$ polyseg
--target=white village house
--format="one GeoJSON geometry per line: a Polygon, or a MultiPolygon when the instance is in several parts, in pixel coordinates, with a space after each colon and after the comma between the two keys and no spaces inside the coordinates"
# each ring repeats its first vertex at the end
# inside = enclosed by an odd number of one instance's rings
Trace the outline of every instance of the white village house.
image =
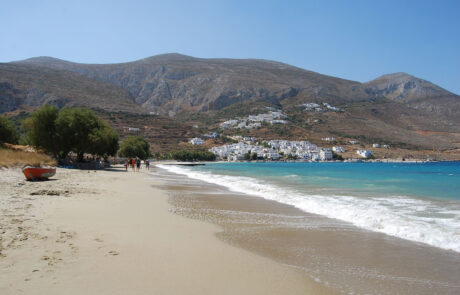
{"type": "Polygon", "coordinates": [[[329,149],[322,149],[319,151],[320,159],[323,161],[327,161],[332,160],[333,156],[332,151],[329,149]]]}
{"type": "Polygon", "coordinates": [[[343,147],[339,146],[335,146],[331,149],[335,152],[338,153],[344,153],[345,151],[345,149],[343,147]]]}
{"type": "Polygon", "coordinates": [[[205,143],[201,138],[194,138],[190,140],[189,143],[193,145],[201,145],[205,143]]]}
{"type": "Polygon", "coordinates": [[[357,150],[357,152],[356,153],[363,158],[368,158],[372,156],[372,152],[368,150],[357,150]]]}
{"type": "Polygon", "coordinates": [[[136,133],[140,132],[140,128],[132,127],[123,127],[124,132],[135,133],[136,133]]]}

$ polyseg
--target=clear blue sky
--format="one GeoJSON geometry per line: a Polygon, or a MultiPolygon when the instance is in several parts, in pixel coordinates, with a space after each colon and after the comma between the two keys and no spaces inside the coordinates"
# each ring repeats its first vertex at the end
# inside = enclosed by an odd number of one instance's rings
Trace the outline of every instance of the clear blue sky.
{"type": "Polygon", "coordinates": [[[0,8],[0,63],[37,56],[51,56],[76,62],[91,63],[109,63],[130,61],[162,53],[176,52],[197,57],[261,58],[280,61],[313,71],[342,78],[364,82],[386,73],[405,72],[433,82],[455,93],[460,94],[460,1],[388,0],[287,1],[228,1],[224,0],[206,1],[158,1],[124,0],[100,1],[2,0],[0,8]]]}

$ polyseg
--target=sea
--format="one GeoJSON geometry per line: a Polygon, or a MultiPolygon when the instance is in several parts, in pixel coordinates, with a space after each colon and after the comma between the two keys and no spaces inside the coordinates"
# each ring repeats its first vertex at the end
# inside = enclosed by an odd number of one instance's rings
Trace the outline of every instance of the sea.
{"type": "MultiPolygon", "coordinates": [[[[264,255],[278,257],[281,261],[296,267],[303,267],[311,274],[316,272],[315,280],[328,284],[336,283],[344,293],[355,294],[363,293],[368,294],[402,293],[407,294],[460,294],[460,162],[396,163],[288,162],[219,162],[199,166],[157,165],[161,170],[184,178],[174,180],[178,183],[190,179],[189,188],[206,184],[227,190],[231,194],[226,194],[229,201],[224,202],[216,195],[206,210],[202,209],[200,215],[206,215],[210,208],[216,212],[225,212],[227,220],[237,212],[241,223],[251,224],[228,240],[264,255]],[[299,211],[284,214],[282,210],[266,212],[240,209],[236,206],[225,208],[231,198],[235,199],[244,195],[246,206],[251,207],[251,200],[261,199],[299,211]],[[260,226],[261,213],[266,214],[265,227],[260,226]],[[243,218],[242,212],[250,214],[251,218],[243,218]],[[259,245],[256,240],[257,236],[261,236],[259,245]]],[[[196,207],[205,206],[202,198],[196,207]]]]}

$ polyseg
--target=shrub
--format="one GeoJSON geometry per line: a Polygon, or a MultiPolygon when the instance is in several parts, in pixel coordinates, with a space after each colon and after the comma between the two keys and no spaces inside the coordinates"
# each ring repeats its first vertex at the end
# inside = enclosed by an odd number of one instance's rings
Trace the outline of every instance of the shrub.
{"type": "Polygon", "coordinates": [[[18,141],[18,134],[14,126],[13,122],[12,122],[5,117],[4,116],[0,116],[0,144],[5,142],[13,144],[16,144],[18,141]]]}
{"type": "Polygon", "coordinates": [[[243,155],[244,160],[250,161],[249,160],[251,159],[251,155],[250,152],[248,152],[243,155]]]}
{"type": "Polygon", "coordinates": [[[194,150],[192,151],[181,151],[173,153],[173,159],[180,161],[214,161],[216,158],[215,154],[211,152],[207,151],[204,151],[194,150]]]}
{"type": "Polygon", "coordinates": [[[332,152],[333,158],[335,160],[343,161],[344,160],[342,155],[338,154],[334,152],[332,152]]]}
{"type": "Polygon", "coordinates": [[[31,152],[19,151],[7,149],[0,149],[0,167],[9,167],[30,165],[33,166],[49,165],[54,166],[57,162],[47,155],[42,153],[36,152],[31,152]]]}

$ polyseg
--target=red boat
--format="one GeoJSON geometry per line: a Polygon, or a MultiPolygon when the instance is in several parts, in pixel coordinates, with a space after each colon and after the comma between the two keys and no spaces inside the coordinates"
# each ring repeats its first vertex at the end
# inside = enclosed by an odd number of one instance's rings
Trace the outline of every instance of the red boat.
{"type": "Polygon", "coordinates": [[[50,177],[54,176],[56,172],[56,168],[51,168],[53,167],[48,168],[38,167],[33,167],[27,166],[23,168],[23,172],[27,180],[42,180],[47,179],[50,177]]]}

